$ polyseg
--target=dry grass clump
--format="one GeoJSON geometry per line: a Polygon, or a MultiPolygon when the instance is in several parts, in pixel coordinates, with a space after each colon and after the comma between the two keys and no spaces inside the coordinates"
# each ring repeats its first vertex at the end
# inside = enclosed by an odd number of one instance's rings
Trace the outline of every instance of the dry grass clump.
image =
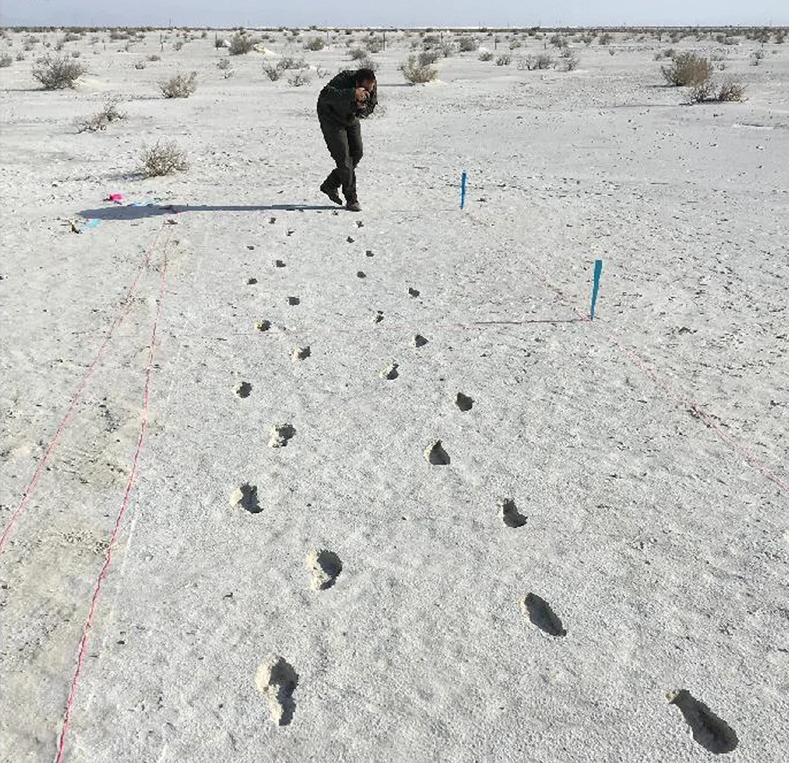
{"type": "Polygon", "coordinates": [[[547,54],[540,54],[536,56],[530,55],[518,61],[518,69],[525,69],[530,71],[537,70],[546,70],[552,68],[554,64],[552,57],[547,54]]]}
{"type": "Polygon", "coordinates": [[[288,78],[288,84],[294,87],[300,87],[309,84],[311,80],[309,76],[302,70],[298,71],[288,78]]]}
{"type": "Polygon", "coordinates": [[[79,133],[86,132],[94,132],[106,129],[107,125],[113,122],[125,119],[127,115],[118,109],[118,98],[111,98],[106,101],[102,110],[90,117],[78,121],[76,126],[79,133]]]}
{"type": "Polygon", "coordinates": [[[478,41],[473,37],[464,37],[466,36],[460,38],[458,45],[460,52],[472,52],[478,49],[479,45],[478,41]]]}
{"type": "Polygon", "coordinates": [[[319,37],[314,37],[304,44],[304,49],[311,51],[322,51],[325,47],[325,43],[323,39],[319,37]]]}
{"type": "Polygon", "coordinates": [[[478,59],[483,62],[487,62],[493,60],[493,53],[490,51],[482,51],[479,56],[478,59]]]}
{"type": "Polygon", "coordinates": [[[168,80],[160,82],[159,85],[162,95],[166,98],[187,98],[196,91],[197,85],[197,73],[194,71],[188,74],[179,73],[168,80]]]}
{"type": "Polygon", "coordinates": [[[173,174],[187,170],[189,166],[185,152],[173,141],[157,142],[153,147],[143,146],[141,154],[142,170],[147,177],[156,177],[173,174]]]}
{"type": "Polygon", "coordinates": [[[511,63],[511,54],[502,54],[497,57],[495,61],[496,66],[509,66],[511,63]]]}
{"type": "Polygon", "coordinates": [[[254,48],[256,41],[242,31],[238,31],[230,40],[229,47],[229,55],[240,55],[249,53],[254,48]]]}
{"type": "Polygon", "coordinates": [[[8,55],[4,55],[0,57],[0,68],[6,68],[11,66],[13,62],[12,56],[8,55]]]}
{"type": "Polygon", "coordinates": [[[32,69],[32,76],[47,90],[53,90],[75,88],[76,80],[87,72],[86,66],[66,56],[46,56],[35,63],[32,69]]]}
{"type": "Polygon", "coordinates": [[[717,89],[709,80],[698,84],[692,88],[689,97],[689,103],[722,102],[740,102],[745,100],[745,87],[741,84],[730,81],[720,85],[717,89]]]}
{"type": "Polygon", "coordinates": [[[668,83],[673,86],[697,86],[709,81],[712,71],[712,65],[708,58],[691,52],[683,52],[675,55],[669,65],[661,67],[661,72],[668,83]]]}
{"type": "Polygon", "coordinates": [[[419,59],[415,56],[409,56],[408,60],[400,65],[400,70],[408,83],[413,84],[423,84],[434,80],[438,75],[437,70],[429,65],[421,63],[419,59]]]}

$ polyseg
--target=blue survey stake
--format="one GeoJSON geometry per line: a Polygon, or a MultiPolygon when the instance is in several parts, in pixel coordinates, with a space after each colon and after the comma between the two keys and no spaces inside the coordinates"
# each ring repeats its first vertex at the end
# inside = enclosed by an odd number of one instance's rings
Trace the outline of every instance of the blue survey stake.
{"type": "Polygon", "coordinates": [[[460,208],[463,209],[465,205],[467,175],[466,171],[463,170],[461,180],[461,197],[460,208]]]}
{"type": "Polygon", "coordinates": [[[603,266],[603,260],[596,260],[594,268],[592,297],[591,302],[590,319],[594,319],[595,315],[596,302],[597,300],[603,266]]]}

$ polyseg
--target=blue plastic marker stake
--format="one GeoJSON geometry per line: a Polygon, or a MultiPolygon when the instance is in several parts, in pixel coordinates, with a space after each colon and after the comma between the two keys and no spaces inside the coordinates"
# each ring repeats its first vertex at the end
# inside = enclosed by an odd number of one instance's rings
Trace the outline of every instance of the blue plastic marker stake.
{"type": "Polygon", "coordinates": [[[463,171],[461,181],[461,199],[460,208],[464,210],[465,203],[466,191],[467,175],[466,171],[463,171]]]}
{"type": "Polygon", "coordinates": [[[80,232],[91,228],[96,227],[100,224],[100,219],[89,219],[85,225],[80,228],[80,232]]]}
{"type": "Polygon", "coordinates": [[[591,303],[590,319],[594,320],[595,314],[595,308],[599,290],[600,282],[603,266],[603,260],[596,260],[595,262],[593,280],[593,289],[591,303]]]}

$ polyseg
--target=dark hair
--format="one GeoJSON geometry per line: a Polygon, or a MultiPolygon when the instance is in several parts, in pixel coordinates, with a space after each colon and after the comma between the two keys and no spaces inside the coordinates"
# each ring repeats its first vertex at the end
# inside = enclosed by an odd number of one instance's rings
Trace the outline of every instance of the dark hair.
{"type": "Polygon", "coordinates": [[[360,84],[367,81],[376,81],[376,76],[373,70],[368,68],[361,68],[356,73],[356,83],[360,84]]]}

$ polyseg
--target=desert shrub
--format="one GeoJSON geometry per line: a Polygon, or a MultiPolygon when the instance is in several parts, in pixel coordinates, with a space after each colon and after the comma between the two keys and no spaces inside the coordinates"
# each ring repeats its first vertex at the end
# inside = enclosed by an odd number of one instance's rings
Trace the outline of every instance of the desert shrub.
{"type": "Polygon", "coordinates": [[[471,52],[477,50],[479,45],[476,39],[472,37],[462,37],[459,41],[459,52],[471,52]]]}
{"type": "Polygon", "coordinates": [[[306,85],[310,83],[310,79],[308,75],[303,71],[298,71],[287,80],[289,84],[294,87],[298,87],[306,85]]]}
{"type": "Polygon", "coordinates": [[[214,45],[217,49],[229,47],[230,43],[227,39],[217,37],[215,40],[214,45]]]}
{"type": "Polygon", "coordinates": [[[330,74],[330,70],[319,65],[316,69],[316,74],[319,79],[324,79],[330,74]]]}
{"type": "Polygon", "coordinates": [[[58,40],[55,45],[55,50],[58,52],[62,51],[64,47],[64,44],[62,40],[58,40]]]}
{"type": "Polygon", "coordinates": [[[437,62],[440,56],[439,52],[435,50],[427,50],[419,53],[417,59],[420,66],[427,67],[437,62]]]}
{"type": "Polygon", "coordinates": [[[434,80],[438,74],[437,70],[428,65],[423,64],[414,56],[409,56],[408,60],[400,65],[400,69],[406,81],[412,84],[419,84],[428,82],[434,80]]]}
{"type": "Polygon", "coordinates": [[[670,65],[661,67],[661,71],[668,84],[675,86],[696,86],[709,80],[712,72],[712,65],[707,58],[691,52],[686,52],[675,55],[670,65]]]}
{"type": "Polygon", "coordinates": [[[304,69],[308,66],[303,59],[297,59],[290,57],[283,57],[277,64],[279,68],[283,70],[304,69]]]}
{"type": "Polygon", "coordinates": [[[13,61],[12,57],[8,55],[4,55],[0,57],[0,68],[6,68],[11,66],[13,61]]]}
{"type": "Polygon", "coordinates": [[[254,47],[256,43],[254,39],[241,32],[238,32],[230,39],[229,50],[230,55],[240,55],[249,53],[254,47]]]}
{"type": "Polygon", "coordinates": [[[663,51],[659,51],[655,54],[654,59],[656,61],[667,59],[671,59],[677,54],[673,48],[670,48],[663,51]]]}
{"type": "Polygon", "coordinates": [[[493,53],[490,51],[483,51],[478,57],[480,61],[487,62],[492,60],[493,58],[493,53]]]}
{"type": "Polygon", "coordinates": [[[75,59],[77,59],[81,57],[81,52],[79,51],[72,51],[71,53],[71,57],[75,59]]]}
{"type": "Polygon", "coordinates": [[[134,68],[137,70],[143,70],[147,67],[144,61],[139,61],[134,64],[134,68]]]}
{"type": "Polygon", "coordinates": [[[530,71],[535,70],[545,70],[550,69],[553,65],[553,60],[551,56],[547,54],[540,54],[536,56],[530,55],[518,62],[518,69],[525,69],[530,71]]]}
{"type": "Polygon", "coordinates": [[[523,46],[521,41],[517,39],[513,39],[510,43],[509,46],[509,50],[513,50],[517,49],[523,46]]]}
{"type": "Polygon", "coordinates": [[[507,54],[502,54],[497,57],[495,61],[496,66],[509,66],[511,62],[511,55],[507,54]]]}
{"type": "Polygon", "coordinates": [[[20,51],[16,56],[16,60],[18,61],[22,61],[26,60],[25,54],[20,51]]]}
{"type": "Polygon", "coordinates": [[[383,43],[376,39],[374,39],[367,42],[366,47],[367,52],[372,54],[376,54],[380,52],[383,48],[383,43]]]}
{"type": "Polygon", "coordinates": [[[423,37],[422,41],[423,47],[427,48],[436,45],[440,44],[440,37],[436,35],[432,35],[428,34],[423,37]]]}
{"type": "Polygon", "coordinates": [[[162,94],[165,98],[187,98],[196,91],[197,85],[197,73],[193,71],[187,75],[179,73],[168,80],[161,82],[159,86],[162,94]]]}
{"type": "Polygon", "coordinates": [[[153,147],[143,146],[141,154],[142,170],[147,177],[157,177],[188,170],[188,161],[185,153],[174,141],[158,142],[153,147]]]}
{"type": "Polygon", "coordinates": [[[775,42],[778,44],[783,44],[786,38],[787,30],[783,29],[778,29],[775,34],[775,42]]]}
{"type": "Polygon", "coordinates": [[[183,41],[178,41],[174,43],[173,47],[175,51],[179,51],[182,49],[183,45],[183,41]]]}
{"type": "Polygon", "coordinates": [[[304,44],[304,50],[315,51],[322,51],[325,47],[325,43],[323,39],[319,37],[314,37],[304,44]]]}
{"type": "Polygon", "coordinates": [[[764,50],[755,50],[751,55],[751,64],[754,66],[758,66],[764,58],[764,50]]]}
{"type": "Polygon", "coordinates": [[[276,81],[280,79],[282,75],[282,70],[277,66],[269,64],[264,64],[263,69],[265,75],[272,81],[276,81]]]}
{"type": "Polygon", "coordinates": [[[106,129],[107,125],[113,122],[125,119],[127,115],[118,109],[118,98],[110,98],[105,103],[101,111],[94,115],[77,122],[77,132],[94,132],[106,129]]]}
{"type": "Polygon", "coordinates": [[[566,47],[568,43],[565,39],[561,34],[556,33],[549,38],[549,43],[554,46],[560,48],[566,47]]]}
{"type": "Polygon", "coordinates": [[[609,45],[613,40],[613,34],[606,32],[599,36],[598,40],[598,44],[603,45],[609,45]]]}
{"type": "Polygon", "coordinates": [[[728,81],[720,86],[715,99],[720,102],[739,102],[745,100],[745,86],[739,83],[728,81]]]}
{"type": "Polygon", "coordinates": [[[718,102],[739,102],[745,100],[745,87],[741,84],[730,81],[721,85],[716,89],[710,81],[706,81],[698,84],[693,87],[689,95],[689,103],[718,102]]]}
{"type": "Polygon", "coordinates": [[[160,56],[156,54],[152,54],[147,57],[147,61],[152,62],[160,61],[161,57],[160,56]]]}
{"type": "Polygon", "coordinates": [[[73,31],[68,31],[61,40],[65,43],[79,41],[82,37],[82,33],[77,33],[73,31]]]}
{"type": "Polygon", "coordinates": [[[570,48],[565,48],[560,56],[562,60],[561,62],[564,71],[573,71],[577,69],[580,62],[577,56],[568,49],[570,48]]]}
{"type": "Polygon", "coordinates": [[[56,57],[46,56],[35,63],[32,70],[33,77],[47,90],[73,88],[78,78],[86,73],[87,69],[84,65],[67,57],[56,57]]]}
{"type": "Polygon", "coordinates": [[[356,47],[349,50],[348,54],[351,60],[359,60],[363,59],[367,56],[367,52],[364,49],[356,47]]]}
{"type": "Polygon", "coordinates": [[[216,64],[217,68],[223,71],[229,69],[230,66],[230,62],[228,58],[224,58],[219,60],[216,64]]]}

